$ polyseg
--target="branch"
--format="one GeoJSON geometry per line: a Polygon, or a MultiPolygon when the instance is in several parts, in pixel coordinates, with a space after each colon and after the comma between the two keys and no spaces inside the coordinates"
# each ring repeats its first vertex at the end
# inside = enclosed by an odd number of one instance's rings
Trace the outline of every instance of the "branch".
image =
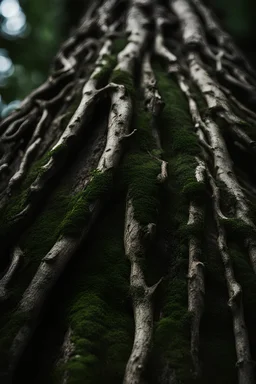
{"type": "MultiPolygon", "coordinates": [[[[195,377],[199,378],[201,375],[201,366],[199,356],[200,332],[199,333],[201,319],[204,307],[204,295],[205,293],[203,263],[199,260],[202,252],[202,247],[201,240],[192,234],[189,239],[189,255],[188,278],[188,312],[192,315],[191,328],[191,342],[190,347],[192,359],[193,360],[194,372],[195,377]]],[[[187,225],[198,226],[202,225],[205,213],[204,208],[204,204],[192,201],[191,200],[189,208],[189,216],[187,225]]],[[[195,178],[199,183],[205,182],[205,166],[203,161],[197,159],[198,164],[195,170],[195,178]]]]}
{"type": "MultiPolygon", "coordinates": [[[[242,299],[242,291],[240,286],[235,279],[234,273],[227,246],[225,232],[219,219],[219,200],[218,191],[215,187],[212,176],[210,180],[213,190],[214,213],[218,234],[218,246],[220,254],[221,255],[225,270],[225,274],[229,297],[228,305],[230,306],[233,320],[233,328],[235,339],[236,353],[238,362],[243,360],[243,365],[238,365],[239,379],[239,383],[254,383],[254,365],[251,358],[249,343],[246,325],[245,323],[242,299]]],[[[209,171],[207,171],[207,172],[209,176],[209,171]]]]}
{"type": "Polygon", "coordinates": [[[147,110],[154,116],[158,116],[161,112],[164,106],[164,103],[161,97],[157,88],[157,83],[151,66],[150,59],[150,55],[146,54],[143,61],[142,82],[143,91],[144,93],[144,102],[147,110]]]}
{"type": "Polygon", "coordinates": [[[10,283],[14,276],[19,266],[20,262],[23,257],[23,253],[21,249],[17,246],[16,246],[11,254],[11,262],[9,267],[7,271],[0,281],[0,301],[3,301],[7,299],[9,295],[9,293],[7,289],[8,284],[10,283]]]}
{"type": "MultiPolygon", "coordinates": [[[[84,226],[81,230],[81,235],[75,238],[65,235],[57,240],[53,247],[42,260],[40,265],[34,276],[32,281],[24,293],[19,306],[19,311],[29,315],[29,327],[27,323],[22,325],[13,342],[11,349],[11,373],[14,370],[32,334],[41,310],[51,290],[71,258],[87,236],[89,231],[96,220],[106,200],[98,198],[91,206],[90,217],[84,226]]],[[[108,123],[108,133],[106,145],[101,157],[98,163],[97,170],[102,173],[106,172],[118,166],[123,151],[122,142],[123,136],[128,134],[132,113],[132,102],[123,85],[115,84],[109,84],[108,88],[112,90],[112,105],[108,123]],[[118,104],[118,111],[112,107],[118,104]]],[[[94,176],[92,176],[87,184],[93,181],[94,176]]],[[[84,183],[80,183],[81,188],[84,183]]]]}
{"type": "Polygon", "coordinates": [[[126,205],[126,210],[124,236],[124,242],[125,254],[131,264],[130,281],[130,288],[132,299],[134,313],[135,329],[133,348],[126,366],[123,383],[125,384],[136,383],[140,383],[145,369],[149,354],[153,335],[153,307],[151,298],[158,285],[160,284],[161,280],[154,287],[148,287],[146,284],[144,274],[140,263],[141,253],[145,258],[145,247],[140,240],[143,238],[143,228],[135,218],[134,213],[133,203],[128,194],[126,205]]]}
{"type": "Polygon", "coordinates": [[[127,18],[126,33],[128,37],[128,42],[124,49],[118,54],[118,64],[115,70],[121,70],[129,73],[133,72],[136,60],[140,60],[149,35],[148,27],[150,24],[152,17],[152,4],[151,0],[131,0],[127,18]]]}

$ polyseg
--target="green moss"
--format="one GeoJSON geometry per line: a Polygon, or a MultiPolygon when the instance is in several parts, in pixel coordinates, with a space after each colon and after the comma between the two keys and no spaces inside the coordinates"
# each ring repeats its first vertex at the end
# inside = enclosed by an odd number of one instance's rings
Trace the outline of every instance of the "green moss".
{"type": "Polygon", "coordinates": [[[142,103],[140,101],[136,101],[136,105],[135,109],[134,118],[133,129],[137,130],[133,138],[133,151],[140,151],[148,154],[148,152],[158,151],[155,141],[152,134],[152,118],[150,114],[144,110],[142,103]]]}
{"type": "Polygon", "coordinates": [[[64,143],[57,146],[57,147],[50,151],[49,156],[50,154],[49,159],[51,155],[53,158],[57,158],[62,155],[65,151],[67,151],[68,148],[66,144],[64,143]]]}
{"type": "Polygon", "coordinates": [[[196,135],[194,132],[194,125],[191,119],[186,98],[185,97],[174,80],[170,79],[167,75],[158,70],[155,71],[159,89],[165,103],[165,106],[159,120],[159,129],[162,135],[163,141],[165,144],[167,154],[172,156],[176,154],[183,153],[189,155],[197,155],[200,153],[200,149],[196,135]]]}
{"type": "Polygon", "coordinates": [[[124,71],[117,69],[119,70],[114,70],[109,81],[118,84],[123,84],[131,98],[134,100],[136,93],[133,79],[131,75],[128,72],[124,71]]]}
{"type": "Polygon", "coordinates": [[[189,383],[193,382],[192,365],[190,353],[190,316],[188,312],[187,291],[188,249],[188,239],[194,234],[201,239],[204,231],[204,223],[187,226],[190,200],[194,200],[204,205],[206,198],[205,187],[204,183],[198,183],[195,177],[195,171],[197,164],[195,156],[200,155],[200,150],[188,108],[187,102],[176,83],[156,68],[156,75],[159,89],[165,103],[165,107],[158,119],[158,126],[161,133],[161,140],[164,151],[164,158],[168,161],[169,187],[164,205],[164,218],[162,231],[167,231],[169,247],[168,252],[171,258],[170,274],[162,305],[162,318],[156,325],[155,338],[155,345],[153,353],[156,358],[169,364],[170,368],[175,370],[178,382],[189,383]]]}
{"type": "Polygon", "coordinates": [[[74,355],[67,364],[63,366],[61,370],[67,370],[69,375],[68,383],[105,383],[117,384],[121,382],[129,355],[131,351],[133,339],[133,315],[127,311],[127,302],[129,295],[129,263],[124,254],[123,243],[123,226],[124,204],[120,205],[111,207],[101,219],[98,228],[92,236],[88,247],[81,249],[79,258],[70,277],[72,283],[70,296],[64,307],[68,309],[66,313],[66,321],[72,330],[72,340],[75,349],[74,355]]]}
{"type": "Polygon", "coordinates": [[[70,200],[69,206],[68,213],[59,227],[59,233],[62,235],[79,235],[84,228],[90,216],[91,210],[91,206],[96,203],[98,199],[104,198],[110,191],[112,187],[113,179],[113,175],[112,170],[109,170],[105,172],[95,172],[92,179],[89,184],[84,191],[78,193],[70,200]]]}
{"type": "Polygon", "coordinates": [[[159,185],[157,182],[157,175],[159,174],[160,168],[159,163],[153,159],[147,154],[143,154],[133,154],[127,157],[123,168],[124,172],[124,180],[126,184],[133,202],[135,217],[141,224],[146,225],[152,222],[156,222],[159,204],[158,193],[159,185]]]}
{"type": "Polygon", "coordinates": [[[64,184],[57,188],[52,194],[43,209],[37,216],[34,222],[26,232],[21,236],[19,243],[25,255],[20,271],[15,280],[15,286],[10,285],[11,291],[11,297],[8,304],[8,310],[5,317],[1,320],[8,325],[10,330],[8,338],[13,338],[11,323],[15,316],[12,312],[21,296],[38,267],[41,260],[48,252],[57,240],[60,234],[77,235],[83,228],[90,214],[90,204],[92,204],[100,197],[105,196],[112,181],[112,171],[105,174],[95,173],[92,182],[84,192],[71,196],[69,186],[64,184]]]}
{"type": "MultiPolygon", "coordinates": [[[[20,242],[22,248],[26,256],[25,261],[22,267],[26,273],[27,276],[31,275],[32,276],[40,261],[44,257],[54,244],[58,238],[59,234],[59,226],[68,211],[68,204],[70,197],[70,191],[64,187],[60,187],[53,192],[43,210],[41,211],[32,225],[23,235],[20,242]]],[[[15,286],[19,285],[21,289],[21,281],[18,285],[16,280],[15,286]]]]}
{"type": "Polygon", "coordinates": [[[12,229],[15,218],[26,206],[28,202],[29,195],[30,189],[31,184],[35,181],[38,176],[43,173],[42,167],[48,162],[51,156],[51,152],[47,152],[43,157],[35,162],[30,169],[27,174],[23,182],[13,191],[11,196],[8,199],[6,205],[4,205],[0,212],[0,236],[4,238],[8,236],[8,232],[12,229]]]}
{"type": "Polygon", "coordinates": [[[187,224],[183,226],[181,226],[179,230],[182,239],[183,238],[188,240],[192,237],[190,236],[194,236],[200,239],[201,238],[202,238],[204,231],[204,222],[202,221],[198,222],[200,223],[192,224],[187,224]]]}
{"type": "Polygon", "coordinates": [[[157,324],[155,334],[155,343],[161,352],[171,365],[172,369],[174,369],[178,379],[182,382],[185,382],[191,379],[191,371],[192,367],[190,355],[189,328],[190,322],[187,310],[187,302],[186,298],[187,294],[187,285],[185,279],[175,278],[169,283],[167,294],[169,300],[167,301],[163,311],[163,317],[157,324]]]}
{"type": "Polygon", "coordinates": [[[116,55],[124,49],[127,44],[127,38],[123,38],[125,37],[121,38],[118,38],[114,40],[112,50],[113,54],[117,54],[116,55]]]}
{"type": "Polygon", "coordinates": [[[67,213],[69,197],[69,191],[64,188],[58,188],[51,196],[41,212],[37,215],[36,219],[30,227],[24,232],[19,241],[19,245],[24,253],[24,257],[18,273],[14,281],[9,284],[9,288],[11,294],[5,307],[5,315],[0,318],[0,326],[3,327],[0,334],[1,345],[0,349],[4,349],[5,338],[6,339],[12,340],[15,335],[14,332],[15,330],[12,325],[18,315],[20,325],[22,324],[20,314],[15,312],[15,309],[21,297],[21,296],[31,280],[31,276],[34,276],[42,258],[47,254],[58,238],[59,234],[58,227],[67,213]]]}
{"type": "Polygon", "coordinates": [[[189,201],[198,201],[199,203],[206,198],[206,186],[204,182],[201,182],[193,181],[191,182],[186,184],[182,191],[189,201]]]}
{"type": "Polygon", "coordinates": [[[106,63],[101,69],[93,78],[98,80],[99,84],[101,85],[107,83],[108,80],[115,66],[116,66],[117,60],[115,55],[108,55],[103,58],[106,60],[106,63]]]}
{"type": "Polygon", "coordinates": [[[221,222],[225,229],[228,236],[228,240],[234,240],[242,242],[248,238],[249,237],[255,237],[255,231],[247,224],[242,220],[240,219],[221,219],[221,222]]]}
{"type": "Polygon", "coordinates": [[[145,225],[156,222],[159,208],[159,192],[160,186],[157,180],[157,177],[161,170],[161,165],[159,161],[154,158],[151,154],[154,150],[157,151],[157,147],[154,138],[153,138],[151,126],[152,122],[150,114],[144,110],[138,94],[136,95],[135,110],[131,130],[136,129],[136,131],[130,141],[130,153],[125,156],[121,169],[121,179],[133,202],[135,218],[140,224],[145,225]]]}

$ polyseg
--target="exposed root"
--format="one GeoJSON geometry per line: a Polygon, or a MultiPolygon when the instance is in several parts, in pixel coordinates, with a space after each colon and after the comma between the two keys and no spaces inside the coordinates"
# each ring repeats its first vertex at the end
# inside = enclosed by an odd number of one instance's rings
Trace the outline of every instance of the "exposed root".
{"type": "Polygon", "coordinates": [[[183,42],[185,46],[185,48],[189,51],[193,49],[196,50],[200,49],[205,55],[215,60],[215,55],[209,47],[207,43],[204,31],[197,16],[193,11],[188,1],[184,0],[174,0],[170,2],[172,9],[177,16],[180,22],[181,26],[183,42]]]}
{"type": "Polygon", "coordinates": [[[162,7],[158,6],[155,10],[155,17],[156,31],[154,45],[154,52],[159,56],[165,59],[169,64],[170,68],[176,68],[177,64],[177,57],[167,49],[164,43],[164,39],[162,31],[162,27],[165,21],[164,14],[165,10],[162,7]]]}
{"type": "Polygon", "coordinates": [[[136,61],[140,59],[146,44],[149,33],[148,31],[148,27],[151,21],[152,10],[151,12],[148,11],[152,8],[152,4],[151,0],[132,0],[130,8],[128,13],[127,20],[126,32],[128,36],[128,42],[126,46],[118,55],[118,65],[115,69],[125,71],[132,74],[136,61]]]}
{"type": "Polygon", "coordinates": [[[164,106],[164,103],[158,91],[157,87],[157,83],[151,66],[149,54],[146,54],[144,59],[143,62],[142,81],[144,94],[144,102],[146,109],[150,111],[151,112],[153,116],[158,116],[162,110],[164,106]]]}
{"type": "MultiPolygon", "coordinates": [[[[205,294],[203,264],[200,260],[202,249],[201,240],[193,234],[189,240],[189,256],[188,279],[188,312],[192,315],[191,322],[191,354],[194,367],[194,374],[197,378],[201,376],[201,369],[199,355],[199,349],[200,337],[199,335],[200,323],[204,307],[204,292],[205,294]]],[[[191,201],[189,211],[189,219],[187,225],[202,225],[202,221],[204,220],[204,209],[202,204],[191,201]]],[[[197,182],[205,182],[205,167],[203,162],[200,160],[195,172],[195,175],[197,182]]]]}
{"type": "Polygon", "coordinates": [[[7,193],[10,193],[11,190],[21,182],[24,178],[26,171],[31,163],[35,157],[35,154],[37,151],[42,139],[41,138],[37,138],[30,146],[27,150],[20,164],[20,166],[18,170],[12,177],[9,182],[7,189],[7,193]]]}
{"type": "MultiPolygon", "coordinates": [[[[211,149],[207,154],[213,157],[215,172],[216,170],[216,179],[224,184],[229,194],[235,198],[236,202],[234,209],[234,213],[237,218],[241,219],[255,231],[255,226],[250,217],[250,210],[247,199],[240,185],[237,180],[227,148],[219,127],[210,116],[206,116],[202,121],[197,106],[190,93],[186,91],[186,89],[181,87],[188,98],[191,115],[194,121],[197,121],[198,127],[201,127],[205,135],[211,149]]],[[[246,240],[252,265],[256,273],[256,244],[252,237],[251,237],[246,240]]],[[[197,132],[198,136],[201,132],[197,132]]]]}
{"type": "Polygon", "coordinates": [[[255,77],[255,73],[240,50],[236,47],[234,43],[228,34],[224,32],[210,10],[203,4],[201,0],[192,0],[192,2],[195,6],[198,12],[203,19],[204,20],[204,24],[209,33],[215,38],[217,42],[219,47],[224,50],[226,57],[232,61],[236,61],[238,63],[242,62],[245,68],[251,75],[255,77]]]}
{"type": "Polygon", "coordinates": [[[38,116],[38,112],[37,108],[35,108],[24,118],[20,119],[21,124],[19,126],[18,121],[13,123],[7,130],[1,139],[3,142],[7,142],[16,141],[16,140],[21,138],[26,131],[30,128],[32,124],[36,121],[38,116]]]}
{"type": "MultiPolygon", "coordinates": [[[[145,109],[153,116],[152,123],[152,133],[157,145],[158,149],[162,151],[159,133],[155,124],[154,118],[158,116],[161,112],[164,106],[164,103],[160,94],[157,87],[157,83],[151,66],[150,59],[150,55],[146,55],[143,62],[142,75],[142,86],[143,90],[144,98],[145,109]]],[[[165,161],[149,153],[150,155],[161,163],[161,171],[157,178],[160,183],[164,183],[168,178],[168,163],[165,161]]]]}
{"type": "Polygon", "coordinates": [[[188,59],[190,74],[192,79],[198,87],[205,98],[205,99],[210,110],[222,111],[222,116],[230,123],[237,124],[241,123],[241,119],[236,116],[231,109],[227,99],[225,95],[220,88],[216,83],[209,75],[205,69],[204,69],[198,54],[191,51],[188,55],[188,59]]]}
{"type": "MultiPolygon", "coordinates": [[[[229,60],[230,56],[227,50],[228,39],[226,35],[222,34],[222,40],[225,35],[225,45],[223,41],[217,40],[220,44],[217,48],[217,53],[215,54],[214,50],[208,43],[200,20],[187,0],[176,0],[171,2],[171,6],[180,21],[183,41],[185,47],[187,51],[195,51],[200,50],[203,54],[216,62],[216,69],[222,78],[231,84],[247,91],[252,95],[255,91],[255,86],[249,78],[248,74],[243,73],[243,71],[238,68],[233,74],[233,66],[229,61],[225,59],[225,55],[229,60]]],[[[210,29],[215,31],[215,39],[217,30],[213,26],[214,22],[205,6],[199,7],[198,8],[206,10],[200,14],[204,14],[207,28],[211,25],[210,29]]],[[[230,59],[233,60],[237,58],[237,54],[230,59]]],[[[194,3],[198,5],[201,1],[194,1],[194,3]]],[[[235,52],[233,48],[233,55],[235,52]]]]}
{"type": "MultiPolygon", "coordinates": [[[[99,98],[106,94],[112,89],[116,88],[116,84],[109,84],[105,87],[100,89],[96,89],[98,82],[97,78],[94,77],[100,70],[102,66],[106,64],[106,55],[110,48],[112,43],[108,40],[107,40],[99,54],[99,58],[95,69],[83,88],[83,94],[82,99],[77,109],[63,133],[56,144],[52,148],[53,153],[58,148],[69,141],[70,137],[77,137],[82,129],[82,125],[91,115],[99,98]]],[[[48,180],[53,177],[59,168],[55,160],[54,155],[52,155],[46,164],[42,166],[39,172],[39,176],[35,180],[30,187],[30,191],[34,196],[39,194],[46,185],[48,180]]],[[[16,215],[15,220],[23,220],[34,205],[29,201],[23,211],[16,215]]],[[[64,151],[66,154],[69,148],[64,146],[64,151]]],[[[24,158],[26,165],[27,163],[27,158],[24,158]]],[[[29,151],[28,155],[30,155],[29,151]]]]}
{"type": "MultiPolygon", "coordinates": [[[[73,329],[69,328],[65,335],[63,345],[62,343],[61,357],[58,362],[57,365],[58,366],[59,365],[66,364],[69,360],[73,354],[74,350],[74,345],[71,339],[72,337],[72,330],[73,329]]],[[[63,377],[62,380],[62,384],[67,384],[69,376],[67,371],[64,371],[63,377]]]]}
{"type": "MultiPolygon", "coordinates": [[[[211,175],[209,179],[213,192],[213,197],[214,213],[218,234],[217,240],[220,254],[221,255],[225,270],[225,274],[229,297],[228,305],[230,306],[233,319],[233,327],[237,358],[238,378],[239,384],[252,384],[255,382],[254,377],[254,364],[251,357],[248,336],[244,316],[242,297],[242,291],[241,287],[237,282],[235,278],[231,260],[228,251],[225,231],[219,219],[220,219],[218,213],[220,211],[219,202],[219,197],[216,193],[217,189],[213,178],[211,175]]],[[[208,175],[210,173],[208,169],[207,171],[208,175]]]]}
{"type": "Polygon", "coordinates": [[[131,354],[127,363],[123,383],[126,384],[140,384],[142,381],[142,375],[145,368],[149,353],[153,334],[153,311],[152,296],[159,285],[160,281],[151,287],[147,286],[141,264],[141,257],[145,257],[145,250],[142,244],[143,234],[143,229],[134,216],[134,210],[132,200],[128,197],[127,202],[125,224],[124,241],[125,253],[131,264],[130,283],[130,288],[132,299],[135,324],[135,333],[133,346],[131,354]]]}
{"type": "Polygon", "coordinates": [[[0,301],[3,301],[7,299],[9,295],[8,288],[8,284],[10,283],[14,276],[19,266],[21,260],[23,256],[23,253],[21,249],[17,246],[16,246],[12,252],[11,257],[11,262],[9,267],[7,271],[1,279],[0,282],[0,301]]]}
{"type": "MultiPolygon", "coordinates": [[[[104,202],[97,199],[90,207],[90,217],[87,224],[82,228],[81,235],[77,238],[66,236],[61,237],[43,259],[29,286],[24,293],[19,306],[19,312],[29,314],[29,323],[22,326],[15,338],[12,345],[11,352],[10,373],[13,372],[34,330],[39,313],[53,286],[56,282],[70,259],[86,237],[90,229],[97,218],[104,202]]],[[[132,112],[132,105],[130,97],[125,91],[124,85],[113,85],[112,106],[119,102],[118,113],[116,108],[112,108],[109,118],[107,143],[98,164],[97,171],[104,173],[113,168],[116,168],[119,163],[122,152],[122,148],[121,144],[123,141],[122,137],[128,133],[132,112]]],[[[94,176],[89,180],[91,182],[94,176]]]]}

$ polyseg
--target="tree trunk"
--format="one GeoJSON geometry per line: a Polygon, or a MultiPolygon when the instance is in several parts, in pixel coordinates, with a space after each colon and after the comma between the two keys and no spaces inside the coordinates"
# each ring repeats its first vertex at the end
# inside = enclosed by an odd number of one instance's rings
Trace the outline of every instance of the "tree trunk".
{"type": "Polygon", "coordinates": [[[256,192],[254,163],[256,135],[254,129],[256,119],[254,99],[256,76],[254,70],[202,0],[105,0],[90,5],[77,28],[62,46],[54,59],[51,72],[45,83],[28,95],[19,108],[0,122],[0,235],[2,248],[0,267],[0,325],[1,383],[99,383],[151,384],[226,383],[251,384],[255,382],[254,361],[256,353],[256,295],[256,192]]]}

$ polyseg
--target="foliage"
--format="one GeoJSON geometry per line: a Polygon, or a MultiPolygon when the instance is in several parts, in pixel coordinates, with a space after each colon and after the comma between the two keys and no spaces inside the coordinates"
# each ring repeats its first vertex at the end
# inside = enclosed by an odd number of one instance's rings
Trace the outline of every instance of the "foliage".
{"type": "Polygon", "coordinates": [[[37,2],[37,5],[31,0],[23,1],[21,5],[26,16],[27,21],[26,26],[26,31],[22,35],[15,38],[9,36],[3,37],[1,46],[7,50],[14,65],[14,71],[2,88],[1,93],[5,102],[11,102],[14,98],[19,99],[24,98],[31,91],[42,83],[48,70],[50,60],[56,52],[60,42],[67,33],[67,28],[61,31],[63,24],[64,7],[62,3],[58,1],[53,3],[49,0],[37,2]],[[35,47],[41,48],[35,51],[35,47]]]}

